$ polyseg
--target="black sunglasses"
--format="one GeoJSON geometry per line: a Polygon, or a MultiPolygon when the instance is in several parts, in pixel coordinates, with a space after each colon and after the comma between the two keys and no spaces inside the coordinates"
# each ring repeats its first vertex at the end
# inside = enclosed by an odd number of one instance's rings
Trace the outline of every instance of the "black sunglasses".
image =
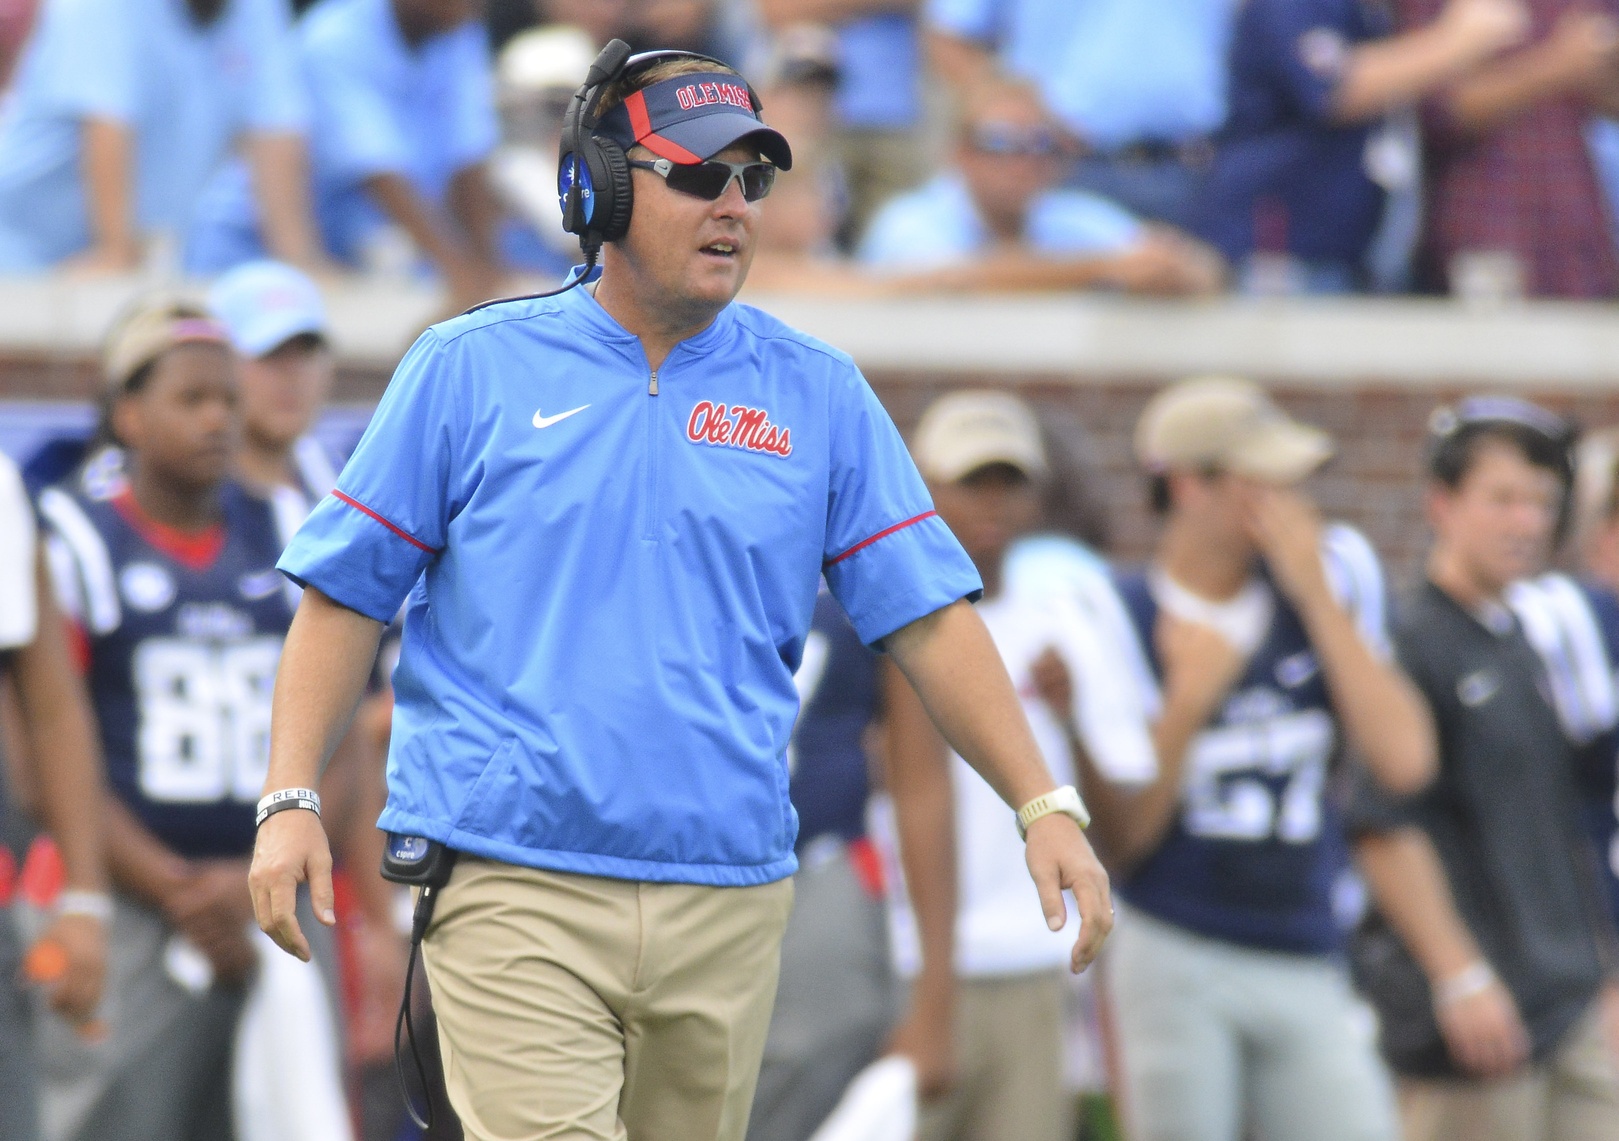
{"type": "Polygon", "coordinates": [[[650,171],[663,178],[671,189],[709,201],[716,200],[723,195],[733,179],[739,182],[745,200],[750,203],[758,201],[771,193],[778,167],[767,162],[732,163],[710,160],[694,164],[677,164],[661,158],[653,161],[631,160],[629,166],[650,171]]]}

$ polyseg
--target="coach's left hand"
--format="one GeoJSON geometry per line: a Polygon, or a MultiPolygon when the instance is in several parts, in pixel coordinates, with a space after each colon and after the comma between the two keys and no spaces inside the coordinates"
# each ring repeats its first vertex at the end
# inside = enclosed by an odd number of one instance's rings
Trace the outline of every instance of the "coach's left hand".
{"type": "Polygon", "coordinates": [[[1026,862],[1038,891],[1048,925],[1054,932],[1065,925],[1067,916],[1063,891],[1072,892],[1080,914],[1080,930],[1070,959],[1073,973],[1083,972],[1095,958],[1115,922],[1108,876],[1077,823],[1067,815],[1053,812],[1034,821],[1028,828],[1026,839],[1026,862]]]}
{"type": "Polygon", "coordinates": [[[328,927],[336,924],[330,847],[319,817],[312,812],[300,809],[280,812],[268,817],[258,829],[249,881],[256,922],[282,949],[306,962],[310,960],[310,948],[295,915],[297,884],[308,882],[315,916],[328,927]]]}

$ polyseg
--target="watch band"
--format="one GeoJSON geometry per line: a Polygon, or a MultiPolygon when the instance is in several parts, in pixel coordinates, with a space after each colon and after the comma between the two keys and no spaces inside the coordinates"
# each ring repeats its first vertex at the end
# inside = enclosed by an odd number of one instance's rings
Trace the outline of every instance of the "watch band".
{"type": "Polygon", "coordinates": [[[1047,815],[1060,812],[1073,818],[1081,829],[1088,827],[1091,817],[1076,788],[1071,785],[1065,785],[1032,800],[1018,810],[1016,819],[1020,837],[1026,839],[1027,828],[1036,820],[1047,815]]]}
{"type": "Polygon", "coordinates": [[[305,788],[288,788],[269,793],[258,802],[255,817],[255,827],[261,826],[270,815],[289,809],[300,808],[313,811],[318,818],[321,811],[320,797],[316,790],[305,788]]]}

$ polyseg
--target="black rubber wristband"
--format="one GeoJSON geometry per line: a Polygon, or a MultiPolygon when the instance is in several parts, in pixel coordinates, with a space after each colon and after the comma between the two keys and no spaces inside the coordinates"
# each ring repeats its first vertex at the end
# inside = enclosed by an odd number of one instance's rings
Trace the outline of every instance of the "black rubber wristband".
{"type": "Polygon", "coordinates": [[[313,812],[319,817],[320,811],[318,802],[308,798],[294,797],[276,801],[260,809],[256,816],[255,827],[261,826],[270,816],[282,811],[292,809],[306,809],[313,812]]]}

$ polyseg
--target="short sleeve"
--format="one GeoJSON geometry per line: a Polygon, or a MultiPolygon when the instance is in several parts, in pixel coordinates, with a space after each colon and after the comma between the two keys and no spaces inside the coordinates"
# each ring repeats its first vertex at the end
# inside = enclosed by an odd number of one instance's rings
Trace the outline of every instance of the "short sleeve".
{"type": "MultiPolygon", "coordinates": [[[[1433,787],[1412,795],[1396,795],[1382,787],[1363,763],[1352,763],[1349,773],[1349,791],[1346,801],[1346,821],[1352,835],[1389,832],[1408,827],[1423,827],[1428,806],[1435,795],[1433,787]]],[[[1431,669],[1424,652],[1431,647],[1433,639],[1429,631],[1412,623],[1414,615],[1407,613],[1391,636],[1392,653],[1398,664],[1417,689],[1421,698],[1440,725],[1443,737],[1443,711],[1436,707],[1436,697],[1442,684],[1431,669]]]]}
{"type": "Polygon", "coordinates": [[[998,36],[997,0],[926,0],[924,17],[928,28],[963,39],[974,40],[989,47],[998,36]]]}
{"type": "Polygon", "coordinates": [[[460,445],[465,429],[457,397],[470,389],[455,356],[430,329],[418,340],[399,365],[373,417],[331,494],[320,502],[290,542],[278,563],[279,569],[300,586],[312,586],[343,605],[386,624],[396,614],[413,585],[446,543],[449,524],[462,505],[460,445]]]}
{"type": "Polygon", "coordinates": [[[291,13],[282,0],[256,0],[250,31],[252,40],[249,46],[253,69],[245,115],[248,129],[262,131],[302,131],[308,124],[309,108],[292,28],[291,13]]]}
{"type": "Polygon", "coordinates": [[[456,41],[456,76],[452,168],[459,170],[485,160],[498,142],[499,128],[493,100],[493,80],[487,36],[482,23],[474,23],[465,28],[456,41]]]}
{"type": "Polygon", "coordinates": [[[27,71],[35,104],[40,108],[71,117],[98,117],[132,123],[140,109],[139,57],[146,34],[134,25],[133,5],[124,0],[61,0],[43,5],[32,51],[38,54],[27,71]]]}
{"type": "Polygon", "coordinates": [[[8,457],[0,455],[0,650],[14,649],[32,643],[36,634],[38,618],[35,569],[37,542],[37,531],[33,510],[17,468],[8,457]]]}
{"type": "Polygon", "coordinates": [[[1350,614],[1362,638],[1379,658],[1386,660],[1392,656],[1389,628],[1389,609],[1386,577],[1376,552],[1362,533],[1345,524],[1333,523],[1322,530],[1322,558],[1329,585],[1338,601],[1350,614]]]}
{"type": "Polygon", "coordinates": [[[830,413],[830,482],[823,571],[831,589],[864,642],[873,644],[903,626],[964,597],[978,598],[983,586],[968,556],[940,517],[896,427],[862,376],[850,365],[845,376],[833,378],[830,413]]]}
{"type": "Polygon", "coordinates": [[[406,172],[413,154],[408,130],[367,68],[370,61],[346,59],[345,43],[336,36],[307,45],[304,55],[305,73],[315,114],[312,144],[320,156],[322,169],[340,182],[358,182],[380,174],[406,172]]]}

